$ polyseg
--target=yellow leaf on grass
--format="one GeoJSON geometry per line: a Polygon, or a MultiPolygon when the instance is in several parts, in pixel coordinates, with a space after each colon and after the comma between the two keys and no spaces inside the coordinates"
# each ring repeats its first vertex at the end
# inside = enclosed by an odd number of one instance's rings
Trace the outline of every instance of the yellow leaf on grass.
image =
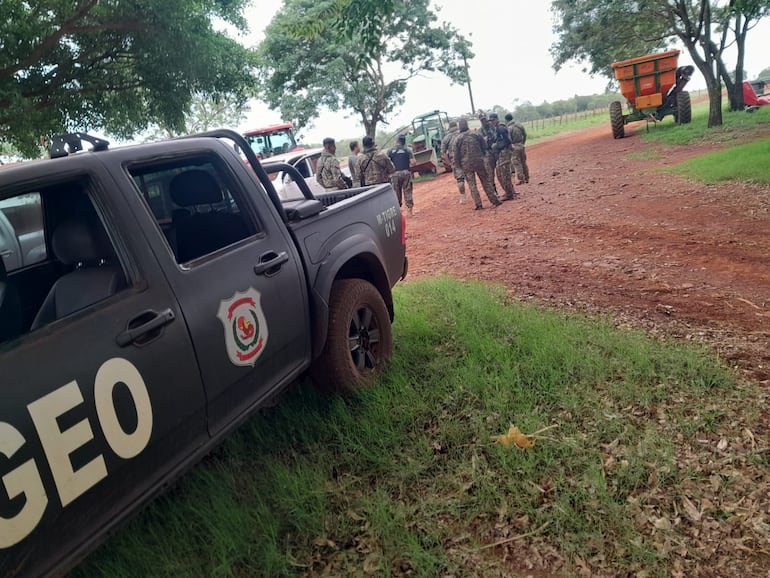
{"type": "Polygon", "coordinates": [[[514,444],[520,448],[530,448],[534,446],[535,441],[533,437],[522,433],[517,427],[511,426],[506,434],[491,437],[495,442],[500,444],[507,448],[514,444]]]}

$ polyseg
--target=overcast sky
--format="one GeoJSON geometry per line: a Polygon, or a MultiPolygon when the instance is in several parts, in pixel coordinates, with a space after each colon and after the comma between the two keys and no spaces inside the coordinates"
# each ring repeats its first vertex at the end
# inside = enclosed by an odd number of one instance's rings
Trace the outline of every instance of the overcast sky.
{"type": "MultiPolygon", "coordinates": [[[[474,59],[469,62],[474,105],[476,109],[487,109],[496,104],[512,109],[519,102],[529,101],[535,104],[603,92],[608,80],[604,77],[592,78],[577,65],[566,66],[558,74],[553,71],[549,49],[555,39],[552,30],[553,22],[549,0],[432,0],[432,6],[438,9],[439,20],[448,22],[473,43],[474,59]]],[[[411,81],[408,86],[404,105],[391,116],[386,130],[393,130],[408,123],[417,115],[436,109],[448,112],[452,116],[471,111],[468,89],[466,85],[453,85],[441,74],[427,74],[411,81]]],[[[338,139],[362,137],[363,125],[348,113],[321,111],[314,127],[302,131],[303,142],[319,142],[328,135],[338,139]]],[[[745,67],[751,79],[770,64],[770,19],[765,19],[758,27],[749,32],[745,67]]],[[[252,33],[241,41],[255,46],[263,37],[263,31],[282,4],[282,0],[254,0],[256,7],[247,11],[252,33]]],[[[280,114],[267,108],[264,103],[256,102],[241,130],[280,122],[280,114]]],[[[688,88],[694,89],[706,86],[697,70],[688,88]]],[[[688,54],[684,51],[679,60],[679,65],[692,64],[688,54]]],[[[732,67],[736,57],[730,53],[726,59],[727,67],[732,67]]]]}

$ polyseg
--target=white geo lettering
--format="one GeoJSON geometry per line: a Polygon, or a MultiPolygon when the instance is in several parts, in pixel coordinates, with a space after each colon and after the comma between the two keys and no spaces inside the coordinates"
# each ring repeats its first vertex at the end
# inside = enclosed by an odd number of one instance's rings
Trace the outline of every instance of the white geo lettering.
{"type": "MultiPolygon", "coordinates": [[[[33,459],[30,459],[2,477],[3,484],[10,500],[22,494],[26,500],[24,505],[16,516],[8,519],[0,517],[0,549],[8,548],[24,539],[37,525],[41,519],[47,506],[48,500],[39,472],[33,459]]],[[[25,441],[20,432],[12,426],[0,421],[0,453],[10,459],[21,448],[25,441]]]]}
{"type": "Polygon", "coordinates": [[[28,408],[47,458],[62,505],[66,506],[108,475],[103,457],[99,455],[76,471],[73,469],[70,454],[94,438],[88,419],[84,419],[65,431],[60,430],[57,419],[68,411],[83,403],[83,398],[76,381],[72,381],[58,389],[29,404],[28,408]]]}
{"type": "Polygon", "coordinates": [[[94,386],[95,404],[99,421],[106,439],[113,451],[122,458],[127,459],[135,457],[147,447],[152,433],[153,421],[152,407],[146,385],[138,369],[125,358],[112,358],[102,364],[97,373],[94,386]],[[123,430],[117,416],[113,401],[113,389],[119,383],[125,384],[131,394],[137,414],[137,426],[134,432],[128,433],[123,430]]]}

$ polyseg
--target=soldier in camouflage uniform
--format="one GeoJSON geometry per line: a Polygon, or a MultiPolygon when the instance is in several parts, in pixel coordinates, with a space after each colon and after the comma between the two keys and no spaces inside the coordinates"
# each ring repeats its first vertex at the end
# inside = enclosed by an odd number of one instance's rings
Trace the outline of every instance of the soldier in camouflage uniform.
{"type": "Polygon", "coordinates": [[[316,170],[316,181],[326,189],[337,190],[346,189],[352,187],[352,180],[341,173],[338,160],[335,155],[336,151],[336,144],[333,138],[328,137],[323,140],[323,145],[324,149],[319,158],[316,170]]]}
{"type": "Polygon", "coordinates": [[[497,113],[491,113],[489,116],[490,124],[493,129],[493,140],[490,148],[494,156],[496,176],[505,192],[504,200],[513,200],[517,195],[512,181],[511,168],[511,162],[512,156],[511,143],[507,127],[499,123],[499,119],[497,113]]]}
{"type": "Polygon", "coordinates": [[[453,148],[453,159],[457,162],[467,178],[476,210],[482,209],[482,202],[474,178],[477,173],[490,202],[496,207],[501,204],[494,189],[494,185],[487,170],[484,157],[487,149],[484,137],[479,133],[469,131],[467,119],[460,119],[459,124],[459,135],[454,139],[453,148]]]}
{"type": "Polygon", "coordinates": [[[378,150],[372,137],[366,136],[362,140],[364,148],[363,152],[359,154],[357,172],[360,178],[360,185],[365,186],[382,183],[389,183],[391,175],[395,172],[395,167],[390,159],[385,152],[378,150]]]}
{"type": "Polygon", "coordinates": [[[494,179],[495,173],[495,158],[491,148],[491,146],[494,141],[493,129],[489,121],[487,114],[483,111],[479,111],[478,116],[481,123],[480,133],[485,139],[487,147],[484,157],[485,164],[496,193],[497,190],[494,179]]]}
{"type": "Polygon", "coordinates": [[[525,128],[521,123],[514,121],[513,117],[510,113],[505,116],[506,122],[512,144],[513,159],[512,160],[513,166],[518,178],[517,184],[529,183],[529,172],[526,155],[525,146],[527,136],[525,128]]]}
{"type": "Polygon", "coordinates": [[[457,121],[450,121],[448,130],[441,142],[441,146],[442,160],[450,165],[460,193],[460,203],[464,205],[466,201],[465,184],[465,176],[462,170],[455,161],[453,157],[454,153],[453,143],[459,132],[457,121]]]}

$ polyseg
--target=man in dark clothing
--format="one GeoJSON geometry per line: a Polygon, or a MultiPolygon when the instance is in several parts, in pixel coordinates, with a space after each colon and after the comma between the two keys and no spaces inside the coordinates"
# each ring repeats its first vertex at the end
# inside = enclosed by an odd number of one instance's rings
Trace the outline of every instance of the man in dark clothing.
{"type": "Polygon", "coordinates": [[[405,135],[399,135],[396,146],[392,147],[388,152],[388,156],[391,160],[395,168],[395,172],[391,176],[391,182],[393,187],[396,192],[400,207],[402,204],[402,197],[405,202],[407,208],[408,216],[413,216],[413,186],[412,175],[410,167],[415,164],[414,154],[410,148],[406,147],[406,139],[405,135]]]}
{"type": "Polygon", "coordinates": [[[499,124],[499,119],[497,113],[490,113],[489,118],[490,124],[492,128],[492,139],[490,148],[492,152],[496,175],[498,180],[505,192],[504,200],[513,200],[517,195],[511,177],[511,164],[512,158],[511,143],[507,126],[499,124]]]}

